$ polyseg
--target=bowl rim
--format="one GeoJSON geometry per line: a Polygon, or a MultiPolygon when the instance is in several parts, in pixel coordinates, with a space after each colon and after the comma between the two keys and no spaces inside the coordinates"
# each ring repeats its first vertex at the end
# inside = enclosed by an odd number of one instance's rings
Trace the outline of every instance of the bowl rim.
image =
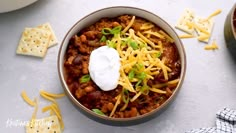
{"type": "MultiPolygon", "coordinates": [[[[71,102],[81,109],[90,115],[94,117],[100,118],[104,120],[107,120],[115,122],[123,122],[139,120],[144,118],[148,116],[152,116],[167,106],[174,99],[181,88],[184,80],[185,79],[187,63],[186,56],[186,54],[183,43],[174,29],[174,28],[163,19],[156,14],[150,11],[138,7],[128,6],[109,6],[111,7],[107,7],[96,10],[90,13],[89,13],[80,19],[69,29],[64,37],[58,52],[58,55],[57,60],[58,58],[57,65],[58,71],[60,80],[64,90],[69,98],[69,99],[73,101],[71,102]],[[64,46],[65,48],[65,43],[67,38],[70,33],[80,22],[98,12],[108,9],[112,9],[113,8],[130,8],[135,10],[139,10],[146,13],[150,14],[158,18],[163,23],[170,28],[171,32],[173,32],[174,35],[177,36],[177,41],[179,42],[179,46],[178,50],[179,54],[181,50],[183,58],[182,56],[183,61],[181,61],[181,66],[183,69],[181,68],[181,72],[180,76],[181,76],[180,80],[175,90],[171,96],[162,104],[157,108],[145,114],[134,117],[128,118],[116,118],[99,115],[93,112],[85,107],[78,101],[76,99],[71,93],[69,89],[68,90],[67,85],[65,81],[65,77],[63,73],[63,64],[61,64],[64,60],[61,61],[60,59],[63,58],[63,60],[65,55],[62,55],[62,51],[64,46]]],[[[63,49],[66,50],[67,48],[63,49]]],[[[126,13],[129,14],[131,13],[126,13]]]]}
{"type": "Polygon", "coordinates": [[[230,23],[232,30],[235,41],[236,39],[236,25],[235,27],[233,23],[234,15],[235,13],[236,15],[236,2],[232,8],[232,12],[230,18],[230,23]]]}

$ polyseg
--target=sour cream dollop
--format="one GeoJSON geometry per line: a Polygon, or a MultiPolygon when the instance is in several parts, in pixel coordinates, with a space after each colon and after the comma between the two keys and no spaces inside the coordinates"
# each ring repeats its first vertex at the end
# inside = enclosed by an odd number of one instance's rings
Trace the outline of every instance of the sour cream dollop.
{"type": "Polygon", "coordinates": [[[94,50],[93,50],[90,56],[89,65],[89,71],[91,79],[95,82],[97,86],[99,86],[102,90],[107,91],[109,91],[114,89],[117,87],[120,74],[119,72],[121,64],[120,65],[120,60],[119,53],[113,48],[111,48],[107,46],[102,46],[98,48],[94,50]]]}

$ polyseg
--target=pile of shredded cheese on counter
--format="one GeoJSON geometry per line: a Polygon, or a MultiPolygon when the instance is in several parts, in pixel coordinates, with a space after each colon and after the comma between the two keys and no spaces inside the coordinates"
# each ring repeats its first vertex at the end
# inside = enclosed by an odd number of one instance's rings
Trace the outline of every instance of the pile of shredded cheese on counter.
{"type": "MultiPolygon", "coordinates": [[[[62,118],[60,109],[58,103],[56,101],[57,98],[60,98],[65,96],[65,94],[64,93],[58,94],[49,93],[49,92],[42,90],[40,90],[40,95],[47,100],[51,101],[52,103],[52,104],[43,108],[42,111],[43,113],[49,111],[51,116],[56,115],[59,121],[61,129],[62,131],[64,128],[64,124],[62,118]]],[[[30,99],[25,90],[23,90],[21,94],[22,97],[25,102],[34,107],[35,107],[35,108],[30,121],[31,127],[35,127],[34,126],[36,120],[36,117],[38,109],[38,98],[36,98],[33,100],[30,99]]]]}

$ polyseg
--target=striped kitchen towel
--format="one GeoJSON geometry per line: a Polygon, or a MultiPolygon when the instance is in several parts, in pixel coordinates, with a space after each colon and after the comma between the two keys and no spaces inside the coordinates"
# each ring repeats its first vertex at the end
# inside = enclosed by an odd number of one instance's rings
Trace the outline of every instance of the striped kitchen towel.
{"type": "Polygon", "coordinates": [[[188,133],[236,133],[236,110],[234,110],[227,108],[223,108],[223,109],[217,112],[216,117],[216,127],[204,128],[195,129],[185,132],[188,133]]]}

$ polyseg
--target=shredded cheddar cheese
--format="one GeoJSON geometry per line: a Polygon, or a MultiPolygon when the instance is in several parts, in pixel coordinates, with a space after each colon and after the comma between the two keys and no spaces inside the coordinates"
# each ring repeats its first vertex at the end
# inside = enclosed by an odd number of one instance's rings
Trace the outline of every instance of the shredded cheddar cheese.
{"type": "Polygon", "coordinates": [[[31,125],[29,126],[33,127],[35,126],[34,123],[35,125],[36,115],[37,117],[38,105],[38,99],[36,98],[34,99],[35,103],[35,107],[34,105],[35,108],[31,118],[30,123],[31,125]]]}
{"type": "Polygon", "coordinates": [[[142,32],[145,34],[149,34],[159,38],[162,39],[164,39],[166,37],[164,36],[158,32],[154,32],[150,30],[142,32]]]}
{"type": "Polygon", "coordinates": [[[127,26],[127,28],[126,26],[122,32],[123,33],[124,33],[133,25],[135,18],[135,16],[133,16],[130,22],[127,26]]]}
{"type": "Polygon", "coordinates": [[[132,102],[136,100],[142,93],[140,90],[130,101],[132,102]]]}
{"type": "Polygon", "coordinates": [[[169,42],[173,43],[174,41],[168,34],[161,30],[158,32],[160,33],[165,36],[165,37],[169,42]]]}
{"type": "Polygon", "coordinates": [[[59,94],[55,94],[47,92],[43,90],[40,90],[40,95],[47,100],[48,100],[52,102],[52,105],[44,107],[42,110],[42,112],[45,112],[50,110],[50,115],[51,115],[55,114],[58,118],[60,124],[62,128],[63,129],[64,129],[64,125],[62,117],[60,111],[59,106],[55,99],[56,98],[60,98],[64,96],[64,94],[63,93],[59,94]]]}
{"type": "Polygon", "coordinates": [[[150,88],[150,92],[151,91],[162,94],[166,94],[166,91],[161,90],[156,88],[150,88]]]}
{"type": "Polygon", "coordinates": [[[65,96],[65,94],[63,93],[59,94],[55,94],[47,92],[43,90],[40,90],[40,93],[44,94],[52,98],[60,98],[65,96]]]}
{"type": "Polygon", "coordinates": [[[120,103],[121,98],[121,94],[120,94],[116,97],[117,99],[117,100],[112,111],[111,112],[109,117],[112,117],[114,114],[117,108],[117,107],[120,103]]]}
{"type": "Polygon", "coordinates": [[[155,26],[151,23],[148,22],[143,24],[142,25],[140,28],[142,30],[148,30],[154,27],[155,26]]]}
{"type": "Polygon", "coordinates": [[[217,10],[207,17],[204,21],[208,21],[209,20],[213,17],[221,13],[222,11],[223,10],[219,9],[217,10]]]}
{"type": "Polygon", "coordinates": [[[25,90],[23,90],[21,94],[21,95],[25,102],[32,106],[35,106],[37,104],[31,100],[28,96],[25,90]]]}
{"type": "Polygon", "coordinates": [[[176,80],[172,80],[165,83],[153,85],[153,88],[158,89],[162,88],[169,85],[177,84],[179,81],[179,79],[174,79],[176,80]]]}
{"type": "MultiPolygon", "coordinates": [[[[64,96],[65,94],[63,93],[59,94],[55,94],[47,92],[43,90],[40,90],[40,95],[47,100],[51,101],[52,103],[51,105],[43,107],[42,110],[43,113],[49,111],[50,111],[50,115],[53,116],[51,115],[56,115],[58,119],[62,130],[64,129],[64,125],[60,109],[57,102],[56,102],[55,98],[60,98],[64,96]]],[[[30,105],[35,107],[35,108],[30,121],[30,127],[34,127],[34,123],[35,124],[37,119],[36,119],[38,108],[38,98],[35,98],[33,102],[27,95],[25,91],[22,91],[21,95],[24,100],[25,101],[30,105]]]]}
{"type": "Polygon", "coordinates": [[[212,44],[205,45],[204,49],[207,50],[214,50],[219,49],[218,45],[216,44],[215,39],[212,43],[212,44]]]}
{"type": "Polygon", "coordinates": [[[184,35],[179,35],[179,38],[183,39],[188,38],[194,38],[196,36],[189,34],[182,34],[184,35]]]}
{"type": "Polygon", "coordinates": [[[206,34],[201,34],[200,37],[199,35],[197,39],[201,41],[205,41],[203,40],[209,39],[210,35],[206,34]]]}

